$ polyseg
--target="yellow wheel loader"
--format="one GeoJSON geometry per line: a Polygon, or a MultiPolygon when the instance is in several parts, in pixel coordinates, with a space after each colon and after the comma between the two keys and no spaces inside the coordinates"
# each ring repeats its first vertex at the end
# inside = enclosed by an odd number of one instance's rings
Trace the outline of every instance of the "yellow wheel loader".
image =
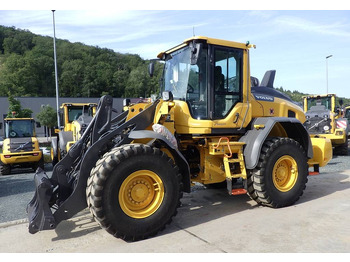
{"type": "MultiPolygon", "coordinates": [[[[249,51],[252,45],[204,37],[193,37],[157,56],[164,64],[161,89],[162,97],[157,99],[145,99],[135,104],[129,104],[128,110],[117,115],[113,109],[113,97],[105,96],[100,99],[96,114],[82,136],[71,148],[68,154],[57,163],[50,179],[44,171],[35,174],[36,194],[27,206],[30,234],[42,230],[53,229],[62,221],[70,218],[88,206],[96,221],[113,236],[128,240],[138,240],[153,236],[166,226],[177,212],[183,192],[191,192],[191,187],[196,181],[205,185],[226,183],[228,195],[247,194],[259,204],[275,208],[292,205],[301,197],[308,181],[309,167],[326,165],[332,156],[331,142],[326,138],[311,138],[303,125],[305,118],[303,110],[287,97],[273,88],[275,71],[268,71],[261,84],[256,78],[250,78],[249,51]]],[[[154,64],[150,63],[149,72],[153,76],[154,64]]]]}
{"type": "Polygon", "coordinates": [[[63,124],[63,128],[55,130],[57,136],[51,138],[51,158],[53,166],[63,157],[66,155],[70,148],[80,137],[85,130],[92,118],[96,114],[97,103],[63,103],[60,107],[60,119],[63,124]]]}
{"type": "Polygon", "coordinates": [[[349,126],[350,122],[350,106],[348,105],[344,107],[343,110],[343,117],[347,119],[348,121],[348,132],[347,134],[349,139],[350,134],[350,130],[349,126]]]}
{"type": "Polygon", "coordinates": [[[309,133],[311,137],[317,137],[321,136],[330,139],[334,148],[333,153],[339,155],[348,155],[348,119],[342,116],[342,114],[339,108],[336,108],[336,94],[328,94],[326,95],[311,95],[303,97],[304,111],[306,115],[306,119],[305,126],[309,133]]]}
{"type": "Polygon", "coordinates": [[[2,152],[0,155],[0,175],[6,175],[10,174],[12,168],[21,167],[30,167],[34,169],[34,172],[39,166],[42,170],[44,167],[44,160],[42,151],[39,149],[39,145],[38,141],[36,137],[35,128],[35,122],[33,118],[4,118],[4,138],[2,152]]]}

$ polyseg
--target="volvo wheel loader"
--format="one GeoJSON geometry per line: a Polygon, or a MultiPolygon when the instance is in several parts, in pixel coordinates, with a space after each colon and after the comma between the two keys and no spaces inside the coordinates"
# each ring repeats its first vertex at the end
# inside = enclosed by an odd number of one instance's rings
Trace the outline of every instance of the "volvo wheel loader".
{"type": "MultiPolygon", "coordinates": [[[[165,62],[161,88],[162,98],[144,100],[128,106],[128,110],[118,115],[114,113],[111,96],[105,96],[100,99],[96,114],[82,136],[55,166],[51,178],[39,169],[35,176],[36,192],[27,207],[30,233],[56,228],[61,221],[68,219],[87,207],[97,222],[113,236],[132,241],[154,236],[168,224],[176,214],[183,192],[190,192],[195,181],[206,185],[226,182],[228,195],[247,194],[259,204],[275,208],[293,205],[302,195],[308,180],[309,167],[326,165],[332,156],[331,142],[326,138],[311,138],[303,125],[305,118],[302,108],[273,88],[273,71],[259,84],[256,78],[250,78],[249,51],[252,45],[204,37],[193,37],[158,55],[158,59],[165,62]],[[242,182],[241,187],[237,188],[235,181],[242,182]]],[[[155,65],[151,63],[149,69],[151,76],[155,65]]]]}
{"type": "Polygon", "coordinates": [[[2,152],[0,155],[0,175],[7,175],[11,173],[11,169],[18,167],[24,168],[29,167],[33,168],[35,172],[39,166],[42,170],[44,167],[44,161],[43,154],[39,147],[39,143],[35,131],[35,122],[33,118],[4,118],[4,139],[3,143],[2,152]]]}
{"type": "Polygon", "coordinates": [[[51,142],[51,158],[53,166],[63,157],[65,156],[71,147],[81,136],[92,119],[96,112],[97,104],[95,103],[63,103],[60,107],[60,122],[64,124],[60,129],[56,129],[57,137],[52,137],[51,142]]]}
{"type": "Polygon", "coordinates": [[[341,110],[338,108],[336,108],[336,94],[327,94],[325,95],[311,95],[303,97],[304,111],[306,115],[306,119],[305,126],[309,133],[311,137],[320,136],[326,137],[330,139],[333,147],[334,147],[333,153],[339,155],[348,155],[348,119],[342,116],[341,110]]]}

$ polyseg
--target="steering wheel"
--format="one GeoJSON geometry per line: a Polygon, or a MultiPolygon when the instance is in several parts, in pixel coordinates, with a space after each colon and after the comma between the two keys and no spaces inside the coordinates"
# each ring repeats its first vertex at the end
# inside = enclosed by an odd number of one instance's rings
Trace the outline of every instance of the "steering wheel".
{"type": "Polygon", "coordinates": [[[193,93],[194,91],[194,89],[192,85],[188,83],[187,88],[187,93],[193,93]]]}
{"type": "Polygon", "coordinates": [[[18,134],[14,131],[12,131],[9,133],[10,137],[16,137],[17,135],[18,134]]]}

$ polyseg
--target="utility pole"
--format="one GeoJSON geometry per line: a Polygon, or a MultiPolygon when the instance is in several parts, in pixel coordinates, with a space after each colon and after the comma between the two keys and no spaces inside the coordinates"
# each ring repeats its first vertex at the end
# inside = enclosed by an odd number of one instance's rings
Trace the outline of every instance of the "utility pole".
{"type": "Polygon", "coordinates": [[[61,124],[60,126],[59,108],[59,98],[58,83],[57,66],[56,49],[56,45],[55,28],[55,19],[54,14],[55,10],[51,10],[53,15],[53,28],[54,36],[53,40],[54,48],[54,58],[55,70],[55,74],[56,92],[56,102],[57,118],[58,128],[60,128],[61,124]]]}
{"type": "Polygon", "coordinates": [[[332,55],[330,55],[326,57],[326,80],[327,94],[328,96],[328,58],[332,57],[332,55]]]}

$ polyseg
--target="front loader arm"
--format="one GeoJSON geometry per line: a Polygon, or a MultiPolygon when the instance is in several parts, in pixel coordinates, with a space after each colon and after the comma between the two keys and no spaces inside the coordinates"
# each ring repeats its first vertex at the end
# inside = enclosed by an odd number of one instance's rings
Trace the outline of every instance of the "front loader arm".
{"type": "Polygon", "coordinates": [[[113,147],[128,143],[134,140],[127,136],[132,130],[143,130],[152,125],[158,100],[144,110],[127,121],[125,121],[128,112],[124,112],[113,119],[111,115],[114,110],[112,106],[113,99],[109,96],[104,96],[100,100],[97,112],[95,116],[80,139],[75,143],[64,158],[55,165],[51,178],[49,178],[44,171],[38,169],[34,178],[36,185],[36,191],[34,197],[27,206],[27,210],[29,221],[29,233],[35,233],[41,230],[52,229],[63,220],[70,218],[87,206],[85,189],[86,191],[87,180],[96,162],[102,155],[113,147]],[[56,209],[53,213],[51,209],[56,209]]]}

